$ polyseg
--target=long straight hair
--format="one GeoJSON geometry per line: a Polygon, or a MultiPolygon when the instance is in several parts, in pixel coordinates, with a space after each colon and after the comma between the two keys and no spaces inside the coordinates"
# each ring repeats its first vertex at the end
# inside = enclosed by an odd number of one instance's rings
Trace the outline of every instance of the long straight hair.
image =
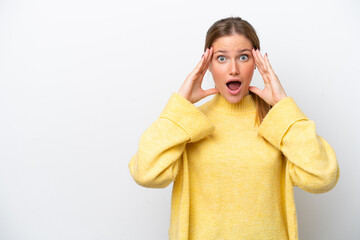
{"type": "MultiPolygon", "coordinates": [[[[228,17],[230,18],[225,18],[217,21],[208,29],[205,42],[204,51],[208,48],[210,48],[214,41],[219,38],[225,36],[229,36],[235,34],[239,34],[247,38],[252,44],[255,49],[260,49],[260,42],[256,32],[252,25],[245,20],[244,20],[239,17],[228,17]]],[[[271,108],[272,107],[268,104],[261,98],[253,92],[249,91],[249,92],[254,100],[256,108],[256,122],[259,126],[262,121],[271,108]]]]}

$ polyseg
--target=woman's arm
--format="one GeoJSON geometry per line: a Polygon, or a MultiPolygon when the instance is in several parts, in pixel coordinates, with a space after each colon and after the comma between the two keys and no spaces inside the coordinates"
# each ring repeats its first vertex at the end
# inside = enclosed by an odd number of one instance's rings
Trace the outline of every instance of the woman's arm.
{"type": "Polygon", "coordinates": [[[315,193],[322,193],[330,191],[337,184],[340,174],[339,167],[334,150],[322,137],[316,134],[316,129],[314,121],[309,120],[299,108],[291,97],[286,97],[273,106],[262,122],[258,130],[259,134],[269,141],[274,146],[281,151],[289,162],[289,173],[294,185],[299,187],[308,192],[315,193]]]}
{"type": "Polygon", "coordinates": [[[285,157],[286,161],[289,161],[289,173],[294,185],[299,187],[306,191],[313,193],[321,193],[329,191],[335,186],[339,179],[340,173],[334,150],[324,139],[316,134],[315,123],[307,118],[303,112],[298,107],[292,98],[287,96],[277,76],[272,68],[267,54],[263,57],[259,50],[254,49],[253,54],[258,69],[263,78],[265,87],[262,90],[253,86],[249,87],[249,90],[254,92],[270,105],[273,106],[263,120],[259,127],[258,132],[273,145],[282,152],[285,157]]]}
{"type": "Polygon", "coordinates": [[[186,99],[177,93],[173,93],[170,99],[158,118],[141,136],[137,152],[130,161],[129,166],[130,172],[135,181],[142,186],[152,188],[163,188],[169,185],[176,178],[180,165],[182,156],[186,143],[191,142],[196,142],[212,132],[215,128],[210,121],[199,109],[186,99]]]}
{"type": "Polygon", "coordinates": [[[205,97],[218,92],[216,88],[203,90],[201,86],[203,79],[211,60],[213,49],[211,48],[206,50],[195,68],[188,76],[177,93],[173,93],[170,99],[157,120],[145,131],[141,137],[137,153],[132,158],[129,164],[130,173],[136,182],[140,185],[151,188],[164,188],[174,181],[181,167],[180,162],[186,143],[198,141],[214,131],[215,128],[208,118],[193,104],[205,97]]]}

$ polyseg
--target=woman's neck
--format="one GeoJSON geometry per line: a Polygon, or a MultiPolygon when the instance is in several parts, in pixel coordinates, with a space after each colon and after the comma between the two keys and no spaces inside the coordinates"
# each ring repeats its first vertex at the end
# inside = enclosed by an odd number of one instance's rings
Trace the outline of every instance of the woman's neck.
{"type": "Polygon", "coordinates": [[[240,101],[236,103],[232,103],[228,101],[227,100],[226,98],[219,93],[218,93],[214,95],[214,96],[209,102],[209,107],[213,109],[214,110],[225,113],[236,114],[242,114],[246,113],[255,112],[256,110],[255,103],[253,99],[251,94],[249,94],[243,97],[240,101]]]}

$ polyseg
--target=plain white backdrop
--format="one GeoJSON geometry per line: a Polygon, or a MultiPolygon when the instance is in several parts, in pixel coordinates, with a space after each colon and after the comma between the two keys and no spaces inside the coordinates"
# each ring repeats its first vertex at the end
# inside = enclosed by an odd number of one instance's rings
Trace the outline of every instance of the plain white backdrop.
{"type": "MultiPolygon", "coordinates": [[[[68,0],[58,1],[36,0],[0,0],[0,240],[77,239],[149,239],[153,240],[168,239],[172,184],[163,189],[144,188],[136,184],[129,172],[128,163],[136,152],[141,134],[156,120],[173,92],[177,92],[182,83],[201,58],[207,28],[218,19],[231,16],[239,16],[250,22],[255,28],[260,38],[262,54],[266,53],[287,94],[293,98],[305,114],[316,123],[317,133],[326,139],[335,150],[340,167],[340,179],[335,189],[323,194],[311,194],[295,187],[295,197],[298,215],[300,239],[317,240],[360,239],[360,169],[359,84],[360,2],[356,0],[314,1],[165,1],[68,0]]],[[[211,75],[207,73],[203,82],[203,89],[214,87],[211,75]]],[[[262,87],[262,78],[256,69],[252,85],[262,87]]],[[[212,98],[210,96],[194,104],[198,106],[212,98]]]]}

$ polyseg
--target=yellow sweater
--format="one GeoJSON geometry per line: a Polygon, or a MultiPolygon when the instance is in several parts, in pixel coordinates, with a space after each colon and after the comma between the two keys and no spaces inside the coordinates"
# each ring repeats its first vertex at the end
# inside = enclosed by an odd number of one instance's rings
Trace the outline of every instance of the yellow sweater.
{"type": "Polygon", "coordinates": [[[338,181],[340,173],[334,150],[323,138],[316,134],[315,123],[307,118],[291,97],[286,97],[272,107],[260,126],[255,125],[256,108],[252,96],[247,94],[238,104],[229,103],[221,94],[215,94],[211,100],[197,107],[174,91],[159,117],[141,136],[138,150],[129,163],[130,172],[137,184],[151,188],[164,188],[174,181],[172,193],[169,240],[263,240],[267,239],[286,240],[298,240],[297,219],[293,190],[293,185],[311,193],[323,193],[331,190],[338,181]]]}

